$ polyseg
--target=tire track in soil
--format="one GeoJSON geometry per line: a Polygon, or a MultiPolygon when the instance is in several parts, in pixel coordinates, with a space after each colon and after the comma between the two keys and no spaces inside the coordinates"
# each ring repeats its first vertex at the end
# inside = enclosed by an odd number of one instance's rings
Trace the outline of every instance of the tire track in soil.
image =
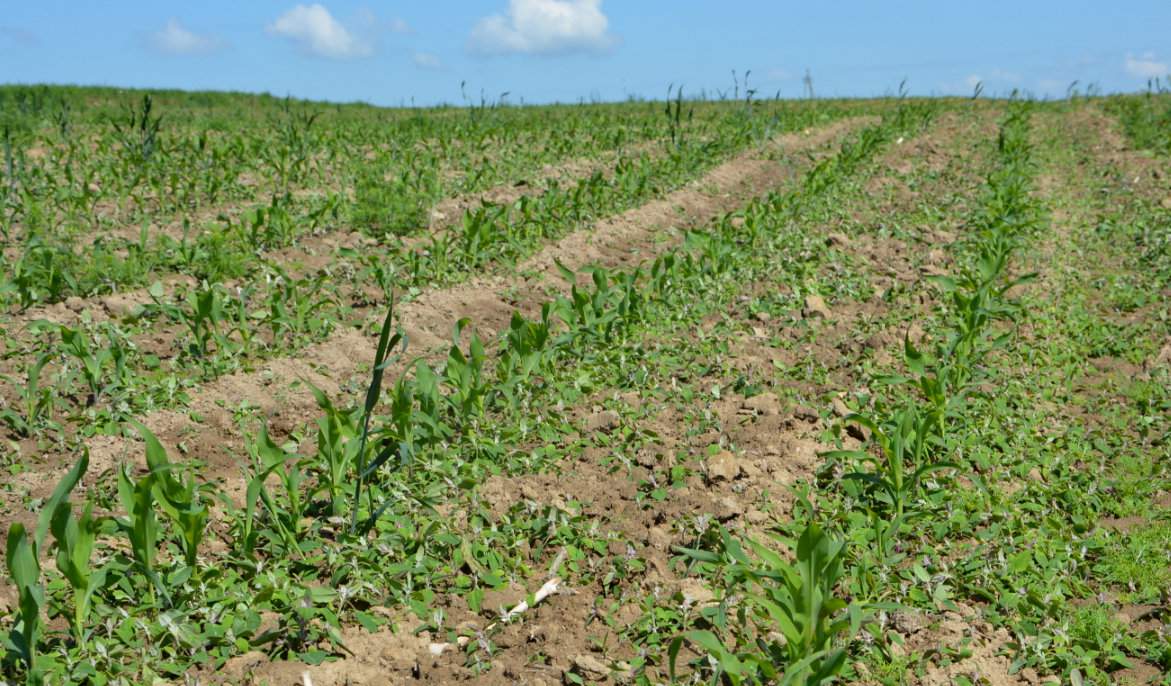
{"type": "MultiPolygon", "coordinates": [[[[716,433],[687,437],[688,417],[676,408],[648,412],[636,421],[656,432],[662,442],[631,456],[633,468],[614,472],[603,464],[610,450],[591,446],[557,472],[491,478],[479,488],[482,500],[498,515],[517,502],[528,501],[544,506],[574,500],[584,503],[583,513],[607,531],[615,531],[636,545],[636,554],[647,562],[647,572],[634,582],[616,616],[626,624],[638,618],[637,599],[648,594],[693,596],[703,591],[696,581],[681,577],[668,565],[671,545],[688,545],[687,533],[673,530],[673,524],[705,515],[758,534],[776,517],[786,517],[794,499],[787,487],[800,479],[809,481],[821,461],[817,453],[828,448],[817,440],[825,425],[808,407],[791,407],[771,392],[749,398],[727,397],[710,405],[722,428],[716,433]],[[670,469],[679,450],[695,456],[715,442],[732,446],[709,463],[707,475],[695,477],[649,512],[638,501],[638,483],[652,472],[670,469]],[[769,508],[762,503],[766,492],[771,499],[769,508]]],[[[373,651],[354,650],[355,657],[311,669],[315,683],[379,683],[391,672],[406,680],[415,672],[424,683],[563,683],[563,674],[580,656],[593,656],[608,664],[635,657],[628,649],[601,656],[593,651],[595,645],[621,646],[623,638],[602,622],[589,623],[598,616],[595,601],[602,591],[592,587],[555,595],[491,638],[495,648],[489,673],[474,675],[462,665],[463,652],[452,648],[436,659],[429,652],[428,636],[348,631],[345,638],[373,651]],[[537,664],[536,654],[552,657],[551,665],[537,664]]],[[[972,160],[955,141],[995,135],[995,122],[985,115],[971,122],[945,112],[932,128],[903,147],[893,148],[880,155],[874,178],[886,178],[891,171],[920,166],[963,169],[972,160]]],[[[935,202],[946,179],[863,205],[859,219],[880,223],[890,216],[911,212],[918,201],[935,202]]],[[[224,668],[243,678],[249,670],[276,683],[297,678],[308,667],[297,663],[263,661],[252,655],[224,668]]],[[[860,319],[876,313],[875,303],[845,303],[824,326],[824,335],[831,341],[846,341],[860,319]]],[[[741,347],[734,343],[729,359],[736,368],[755,367],[761,375],[770,373],[775,348],[760,356],[747,352],[761,345],[753,340],[741,347]]],[[[875,243],[859,233],[855,244],[837,248],[861,258],[866,268],[880,275],[889,261],[873,252],[875,243]]],[[[474,614],[457,598],[445,607],[451,625],[486,625],[490,620],[474,614]]],[[[842,359],[861,354],[860,350],[831,345],[812,354],[842,359]]],[[[542,583],[536,579],[523,588],[511,588],[508,602],[517,602],[542,583]]],[[[730,314],[748,331],[761,324],[741,312],[730,314]]],[[[917,271],[909,265],[897,271],[905,279],[918,279],[917,271]]],[[[636,407],[642,402],[633,391],[619,400],[636,407]]],[[[817,389],[822,396],[840,389],[832,379],[829,386],[817,389]]],[[[970,174],[963,181],[976,189],[982,179],[970,174]]],[[[785,322],[765,323],[765,327],[784,330],[785,322]]],[[[904,244],[898,254],[913,252],[917,246],[904,244]]],[[[411,626],[415,618],[403,616],[401,626],[411,626]]],[[[859,369],[847,359],[841,367],[859,369]]]]}
{"type": "MultiPolygon", "coordinates": [[[[761,160],[754,149],[721,164],[700,179],[663,197],[568,235],[517,265],[516,274],[480,276],[450,288],[426,291],[410,301],[396,304],[396,315],[410,342],[409,358],[445,355],[454,321],[469,316],[482,339],[491,341],[517,309],[530,315],[549,297],[540,272],[553,272],[555,258],[575,267],[591,262],[609,266],[624,265],[653,256],[663,231],[701,225],[759,195],[797,178],[797,170],[776,161],[761,160]]],[[[293,356],[269,359],[255,371],[224,376],[191,391],[192,404],[182,410],[163,410],[139,418],[156,435],[174,460],[204,462],[203,479],[220,482],[226,493],[237,499],[244,488],[240,466],[247,463],[242,437],[235,423],[234,410],[247,402],[266,418],[274,434],[283,435],[316,416],[316,401],[305,386],[294,382],[305,379],[335,397],[348,381],[371,364],[376,339],[349,327],[293,356]],[[203,421],[197,423],[189,415],[199,415],[203,421]]],[[[779,150],[803,170],[810,163],[803,157],[877,121],[876,116],[840,119],[820,128],[781,135],[766,145],[766,150],[779,150]]],[[[92,462],[86,485],[110,473],[120,463],[142,464],[141,442],[119,436],[95,436],[86,442],[92,462]]],[[[49,456],[12,480],[12,490],[3,497],[10,505],[13,492],[47,493],[75,457],[71,455],[49,456]]],[[[386,372],[391,379],[403,370],[405,360],[386,372]]]]}

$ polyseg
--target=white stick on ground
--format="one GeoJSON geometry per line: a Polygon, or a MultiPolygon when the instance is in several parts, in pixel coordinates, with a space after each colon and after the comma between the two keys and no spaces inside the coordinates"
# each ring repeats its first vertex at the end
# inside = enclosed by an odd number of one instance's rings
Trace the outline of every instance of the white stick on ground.
{"type": "MultiPolygon", "coordinates": [[[[532,607],[525,600],[502,614],[500,621],[494,622],[484,629],[484,633],[489,632],[500,624],[507,623],[518,617],[531,608],[539,604],[549,596],[554,594],[561,590],[561,580],[557,576],[549,580],[534,594],[532,607]]],[[[434,656],[438,656],[455,645],[462,647],[466,646],[471,640],[468,636],[460,636],[455,643],[430,643],[429,652],[434,656]]]]}
{"type": "MultiPolygon", "coordinates": [[[[560,586],[561,581],[558,577],[554,577],[545,583],[534,595],[534,606],[540,603],[550,595],[557,592],[560,586]]],[[[519,604],[502,615],[501,622],[506,623],[528,610],[530,606],[526,600],[522,600],[519,604]]]]}

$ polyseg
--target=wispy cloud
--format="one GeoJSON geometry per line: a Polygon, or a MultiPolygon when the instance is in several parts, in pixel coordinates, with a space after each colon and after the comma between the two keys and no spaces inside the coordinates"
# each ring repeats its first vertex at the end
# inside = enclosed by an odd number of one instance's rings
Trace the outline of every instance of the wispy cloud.
{"type": "Polygon", "coordinates": [[[421,69],[432,70],[438,70],[443,68],[443,64],[440,58],[436,55],[432,53],[418,51],[413,53],[412,60],[415,66],[421,69]]]}
{"type": "Polygon", "coordinates": [[[25,47],[36,46],[39,42],[36,36],[32,33],[23,29],[9,26],[0,26],[0,47],[7,45],[25,47]]]}
{"type": "Polygon", "coordinates": [[[150,45],[158,52],[175,55],[189,55],[210,53],[224,47],[224,41],[212,35],[197,33],[187,28],[177,19],[171,18],[163,28],[152,33],[149,38],[150,45]]]}
{"type": "Polygon", "coordinates": [[[618,42],[609,32],[609,21],[601,8],[601,0],[510,0],[507,15],[493,15],[480,20],[474,27],[469,40],[469,48],[472,52],[488,55],[519,54],[550,55],[577,53],[598,53],[607,51],[618,42]]]}
{"type": "Polygon", "coordinates": [[[300,49],[308,54],[333,59],[346,59],[369,56],[373,51],[371,44],[358,36],[339,22],[333,16],[323,5],[317,3],[308,5],[297,5],[278,18],[266,28],[270,34],[284,37],[297,44],[300,49]]]}
{"type": "Polygon", "coordinates": [[[1132,76],[1144,79],[1160,78],[1167,76],[1171,71],[1167,62],[1158,61],[1153,53],[1147,52],[1138,57],[1131,54],[1127,54],[1124,65],[1125,71],[1132,76]]]}

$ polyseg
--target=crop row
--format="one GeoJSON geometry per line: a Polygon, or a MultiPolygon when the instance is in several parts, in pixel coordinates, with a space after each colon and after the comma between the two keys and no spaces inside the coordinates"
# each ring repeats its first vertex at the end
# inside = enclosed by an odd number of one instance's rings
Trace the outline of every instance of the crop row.
{"type": "Polygon", "coordinates": [[[8,296],[19,306],[124,289],[173,270],[209,280],[240,275],[240,261],[343,223],[381,241],[420,231],[429,225],[431,208],[439,199],[530,179],[542,164],[565,162],[568,156],[616,155],[618,167],[647,165],[655,156],[644,151],[657,140],[670,150],[709,143],[709,163],[782,125],[811,121],[812,106],[772,103],[735,106],[693,103],[685,124],[653,107],[628,105],[613,114],[605,107],[596,122],[575,110],[470,117],[423,117],[437,131],[419,131],[371,116],[349,123],[344,119],[322,126],[308,109],[288,107],[273,113],[274,125],[233,131],[229,140],[219,142],[207,130],[177,131],[171,140],[147,101],[129,122],[109,122],[103,135],[94,141],[54,130],[41,149],[53,152],[31,160],[10,141],[4,170],[2,228],[12,246],[3,254],[8,296]],[[219,197],[220,190],[184,190],[184,184],[216,180],[217,188],[246,179],[248,192],[219,197]],[[574,131],[604,131],[607,124],[615,134],[599,133],[604,143],[574,144],[574,131]],[[517,128],[548,138],[548,144],[513,138],[517,128]],[[271,170],[284,181],[261,184],[253,179],[262,170],[271,170]],[[417,135],[438,142],[438,152],[420,151],[417,135]],[[370,135],[384,136],[388,143],[368,149],[370,135]],[[624,132],[631,121],[642,122],[631,141],[624,132]],[[504,160],[517,168],[497,172],[504,160]],[[510,127],[513,119],[526,118],[522,127],[510,127]],[[157,207],[163,199],[175,207],[157,207]],[[691,123],[696,108],[701,118],[691,123]]]}
{"type": "MultiPolygon", "coordinates": [[[[183,402],[188,385],[252,366],[259,360],[288,354],[324,338],[353,319],[352,308],[371,302],[388,302],[395,293],[417,293],[420,289],[458,282],[492,264],[509,265],[545,243],[597,219],[637,205],[693,179],[722,156],[743,145],[752,132],[746,127],[722,140],[697,145],[682,143],[665,156],[620,162],[609,176],[597,173],[569,187],[551,186],[545,193],[504,206],[488,205],[466,211],[461,225],[409,244],[399,240],[363,251],[343,250],[329,267],[302,277],[288,272],[281,264],[258,262],[252,248],[232,249],[222,234],[205,234],[210,242],[181,249],[176,257],[203,280],[199,284],[169,292],[157,283],[148,290],[149,301],[133,309],[123,321],[79,322],[76,326],[34,321],[23,338],[6,339],[6,357],[14,362],[36,360],[20,369],[25,378],[12,378],[11,390],[20,390],[0,416],[19,436],[59,434],[63,418],[82,417],[89,431],[103,431],[125,418],[183,402]],[[230,283],[216,283],[228,277],[238,277],[230,283]]],[[[784,123],[785,128],[801,128],[826,114],[811,111],[784,123]]],[[[55,265],[40,273],[57,280],[62,274],[55,265]]],[[[96,270],[102,265],[77,256],[77,263],[96,270]]],[[[142,267],[134,277],[139,280],[152,272],[142,267]]]]}
{"type": "Polygon", "coordinates": [[[903,345],[904,374],[875,378],[869,387],[879,388],[868,411],[847,415],[837,427],[839,445],[848,426],[850,435],[866,437],[865,446],[827,451],[823,471],[834,479],[819,486],[840,493],[841,504],[835,507],[802,501],[794,518],[773,541],[746,540],[717,527],[704,548],[676,548],[678,555],[690,561],[692,572],[709,578],[718,599],[694,619],[699,626],[686,631],[669,646],[671,671],[676,670],[676,657],[685,644],[701,656],[690,664],[713,683],[824,683],[846,671],[849,640],[865,629],[869,641],[885,641],[878,615],[896,609],[901,577],[920,572],[906,567],[908,540],[948,503],[947,474],[962,468],[953,433],[974,419],[970,414],[971,396],[985,392],[995,373],[990,361],[1012,336],[1002,328],[1017,312],[1007,292],[1029,278],[1010,276],[1010,258],[1038,227],[1038,206],[1029,193],[1033,169],[1028,140],[1027,105],[1015,104],[1003,123],[998,144],[999,164],[990,176],[981,212],[973,220],[971,233],[961,241],[956,272],[929,278],[939,293],[944,318],[928,349],[919,349],[908,336],[903,345]],[[789,547],[788,558],[776,551],[789,547]]]}
{"type": "Polygon", "coordinates": [[[320,393],[321,418],[301,445],[315,446],[306,458],[262,432],[251,441],[252,466],[242,504],[218,497],[222,523],[209,516],[217,496],[189,468],[171,464],[146,432],[149,472],[119,471],[117,495],[99,487],[80,516],[68,502],[68,493],[85,468],[84,458],[47,503],[34,532],[13,525],[9,560],[21,560],[22,617],[11,634],[18,661],[9,665],[34,681],[43,670],[100,680],[129,668],[126,679],[183,672],[195,664],[214,664],[252,645],[263,646],[273,657],[327,658],[346,619],[375,628],[386,621],[367,609],[373,604],[405,604],[438,633],[446,631],[430,607],[437,593],[458,592],[476,607],[486,590],[529,568],[501,553],[519,537],[545,549],[567,547],[560,564],[586,574],[597,541],[573,506],[530,512],[521,507],[497,518],[472,505],[463,533],[428,514],[500,469],[532,469],[547,456],[523,448],[534,425],[553,436],[563,423],[538,420],[550,411],[550,401],[574,382],[567,361],[602,352],[636,328],[648,311],[671,311],[731,270],[746,252],[770,244],[770,230],[798,212],[806,199],[826,192],[882,144],[922,121],[910,106],[877,127],[865,131],[835,159],[808,174],[802,191],[754,203],[739,226],[725,219],[709,231],[692,232],[683,248],[664,254],[649,267],[627,272],[590,268],[576,274],[565,268],[569,292],[545,304],[533,320],[516,313],[509,328],[490,349],[458,321],[447,359],[437,366],[419,359],[393,383],[381,377],[400,340],[390,313],[384,322],[371,384],[363,405],[342,409],[320,393]],[[77,576],[62,572],[44,587],[40,567],[26,562],[45,558],[51,547],[90,572],[77,576]],[[43,635],[41,620],[46,607],[60,608],[73,622],[72,636],[43,635]],[[48,541],[54,519],[94,533],[72,548],[67,530],[48,541]],[[135,597],[133,616],[114,622],[110,612],[135,597]],[[257,606],[273,607],[279,623],[264,627],[257,606]],[[227,548],[206,558],[209,531],[227,548]],[[113,510],[124,513],[113,518],[91,514],[113,510]]]}

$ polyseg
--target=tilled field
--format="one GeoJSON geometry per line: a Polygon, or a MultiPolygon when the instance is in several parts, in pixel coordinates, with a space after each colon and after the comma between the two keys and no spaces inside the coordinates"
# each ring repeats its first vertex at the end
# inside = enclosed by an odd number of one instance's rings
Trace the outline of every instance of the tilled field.
{"type": "MultiPolygon", "coordinates": [[[[821,683],[924,684],[1157,683],[1170,668],[1170,414],[1171,160],[1144,150],[1134,106],[1112,102],[905,101],[694,104],[690,116],[637,105],[429,112],[412,117],[355,109],[312,117],[310,104],[287,105],[263,163],[241,154],[262,138],[255,122],[188,142],[206,122],[194,118],[158,142],[105,137],[96,123],[71,136],[31,125],[8,176],[5,218],[2,415],[9,475],[1,495],[9,533],[3,594],[6,680],[51,683],[821,683]],[[213,187],[200,163],[239,166],[213,187]]],[[[276,106],[239,101],[224,112],[276,106]]]]}

